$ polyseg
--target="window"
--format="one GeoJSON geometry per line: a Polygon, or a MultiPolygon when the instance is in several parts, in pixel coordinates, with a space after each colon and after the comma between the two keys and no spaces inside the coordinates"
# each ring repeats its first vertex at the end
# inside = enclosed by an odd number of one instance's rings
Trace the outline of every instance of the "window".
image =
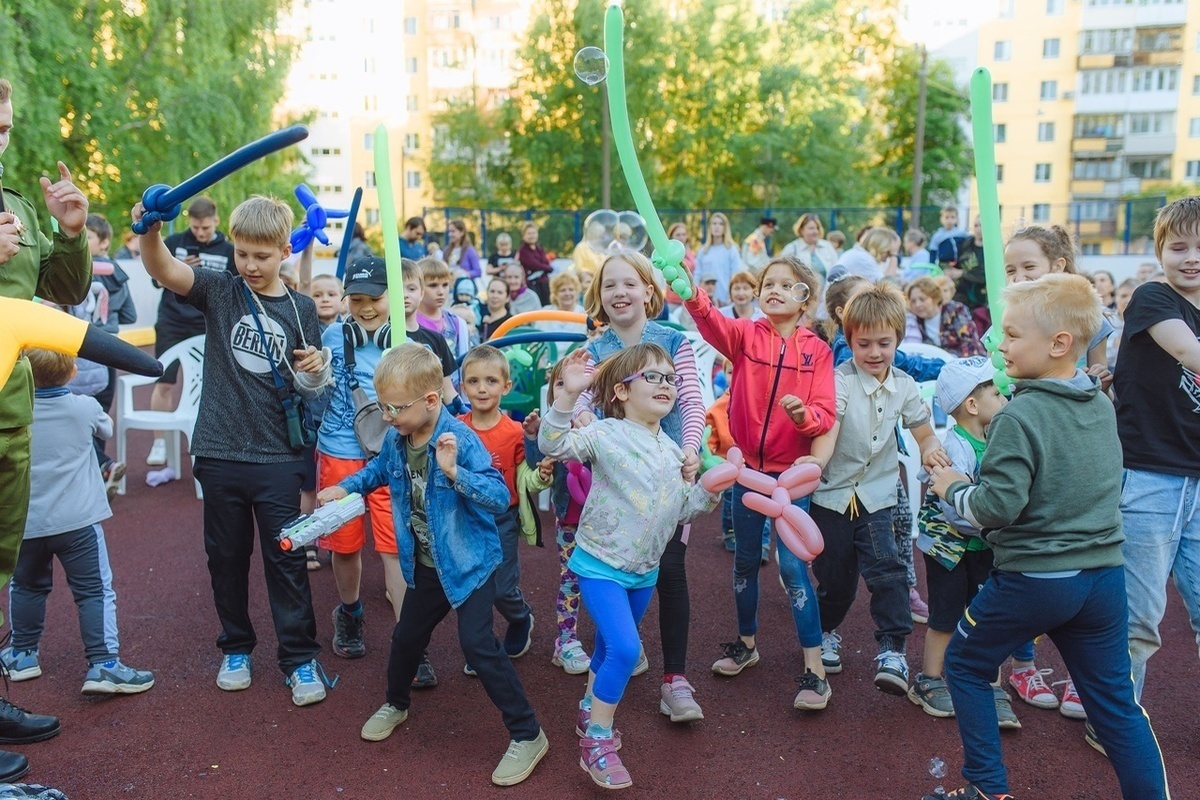
{"type": "Polygon", "coordinates": [[[406,72],[409,74],[416,74],[418,71],[418,59],[415,57],[410,57],[406,59],[406,72]]]}
{"type": "Polygon", "coordinates": [[[1011,40],[995,41],[994,48],[994,60],[999,61],[1006,61],[1011,59],[1012,55],[1012,45],[1011,40]]]}
{"type": "Polygon", "coordinates": [[[364,140],[363,149],[369,151],[373,150],[373,133],[365,133],[364,136],[364,140]]]}
{"type": "Polygon", "coordinates": [[[1124,135],[1125,125],[1125,119],[1123,115],[1078,115],[1075,120],[1075,138],[1116,138],[1124,135]]]}
{"type": "Polygon", "coordinates": [[[417,171],[410,170],[406,172],[405,185],[407,189],[419,189],[421,184],[421,174],[417,171]]]}
{"type": "Polygon", "coordinates": [[[1006,124],[1001,123],[994,125],[994,143],[1004,143],[1006,140],[1006,124]]]}
{"type": "Polygon", "coordinates": [[[1086,55],[1103,54],[1128,54],[1132,52],[1134,43],[1134,31],[1125,27],[1125,29],[1104,29],[1084,31],[1081,35],[1080,42],[1081,53],[1086,55]]]}
{"type": "Polygon", "coordinates": [[[373,188],[377,186],[376,179],[376,175],[374,171],[368,171],[365,173],[364,188],[373,188]]]}
{"type": "Polygon", "coordinates": [[[404,137],[404,148],[408,151],[414,151],[419,149],[419,133],[406,133],[404,137]]]}
{"type": "Polygon", "coordinates": [[[376,95],[366,95],[364,98],[364,111],[378,111],[378,99],[376,95]]]}
{"type": "Polygon", "coordinates": [[[1046,16],[1055,16],[1062,15],[1064,11],[1065,0],[1046,0],[1046,16]]]}
{"type": "Polygon", "coordinates": [[[1057,99],[1058,93],[1057,84],[1057,80],[1046,80],[1041,82],[1040,87],[1040,99],[1043,101],[1049,101],[1057,99]]]}
{"type": "Polygon", "coordinates": [[[1128,158],[1127,163],[1127,169],[1130,176],[1145,179],[1169,179],[1171,174],[1170,165],[1170,157],[1157,157],[1128,158]]]}
{"type": "Polygon", "coordinates": [[[1137,92],[1176,91],[1178,78],[1178,70],[1174,68],[1160,68],[1131,69],[1131,77],[1130,92],[1137,92]]]}
{"type": "Polygon", "coordinates": [[[1050,59],[1059,57],[1060,51],[1060,38],[1048,38],[1043,40],[1043,58],[1050,59]]]}
{"type": "Polygon", "coordinates": [[[1052,122],[1042,122],[1038,124],[1038,142],[1050,142],[1054,141],[1055,135],[1055,124],[1052,122]]]}
{"type": "Polygon", "coordinates": [[[1174,126],[1174,114],[1170,112],[1161,112],[1157,113],[1134,113],[1129,116],[1129,135],[1156,135],[1172,133],[1174,126]]]}
{"type": "Polygon", "coordinates": [[[997,183],[1002,183],[1004,178],[1004,164],[996,164],[996,177],[997,183]]]}
{"type": "Polygon", "coordinates": [[[1043,222],[1048,222],[1050,217],[1050,204],[1046,203],[1035,203],[1032,207],[1032,218],[1034,223],[1043,222]]]}
{"type": "Polygon", "coordinates": [[[1192,93],[1194,95],[1200,95],[1200,75],[1193,76],[1192,93]]]}
{"type": "Polygon", "coordinates": [[[1035,165],[1035,182],[1049,182],[1051,178],[1051,163],[1039,163],[1035,165]]]}
{"type": "Polygon", "coordinates": [[[406,98],[406,110],[409,112],[418,112],[418,95],[408,95],[406,98]]]}
{"type": "Polygon", "coordinates": [[[998,16],[1001,18],[1012,18],[1015,12],[1014,8],[1015,4],[1015,0],[999,0],[998,7],[998,16]]]}
{"type": "Polygon", "coordinates": [[[1088,256],[1097,256],[1102,254],[1101,249],[1101,244],[1092,242],[1094,243],[1081,243],[1081,255],[1088,256]]]}
{"type": "Polygon", "coordinates": [[[1186,179],[1194,182],[1200,179],[1200,160],[1191,160],[1186,162],[1186,179]]]}
{"type": "Polygon", "coordinates": [[[1072,177],[1076,180],[1104,180],[1118,177],[1115,159],[1078,159],[1074,161],[1072,177]]]}
{"type": "Polygon", "coordinates": [[[417,17],[406,17],[403,25],[405,35],[416,35],[417,31],[417,17]]]}
{"type": "Polygon", "coordinates": [[[1125,94],[1128,70],[1112,70],[1086,70],[1082,72],[1081,93],[1086,94],[1125,94]]]}
{"type": "Polygon", "coordinates": [[[1116,204],[1112,201],[1106,200],[1087,200],[1072,203],[1070,209],[1071,219],[1077,221],[1112,221],[1115,217],[1116,204]]]}
{"type": "Polygon", "coordinates": [[[369,57],[364,59],[364,74],[376,74],[376,61],[374,57],[369,57]]]}
{"type": "Polygon", "coordinates": [[[366,209],[366,225],[374,225],[379,223],[380,219],[380,213],[378,209],[366,209]]]}
{"type": "Polygon", "coordinates": [[[993,86],[993,102],[1006,102],[1008,99],[1008,83],[995,83],[993,86]]]}
{"type": "Polygon", "coordinates": [[[1189,138],[1200,138],[1200,118],[1191,118],[1189,121],[1189,138]]]}

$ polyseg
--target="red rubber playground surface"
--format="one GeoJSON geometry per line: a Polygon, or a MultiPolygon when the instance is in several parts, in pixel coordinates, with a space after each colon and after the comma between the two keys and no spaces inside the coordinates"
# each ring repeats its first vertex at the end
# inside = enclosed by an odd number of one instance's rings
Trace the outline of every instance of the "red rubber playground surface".
{"type": "MultiPolygon", "coordinates": [[[[115,578],[123,660],[156,673],[156,686],[144,695],[94,699],[79,694],[86,668],[70,593],[59,571],[41,651],[43,677],[10,686],[9,698],[24,707],[62,717],[62,733],[51,741],[22,747],[34,767],[26,780],[59,788],[71,798],[221,798],[434,798],[515,797],[557,799],[605,795],[581,772],[573,726],[583,678],[567,676],[550,664],[558,567],[554,549],[522,548],[523,588],[535,610],[534,647],[516,666],[550,740],[551,750],[528,782],[506,790],[490,785],[489,775],[508,744],[504,728],[475,679],[464,676],[452,619],[438,629],[429,653],[441,680],[439,687],[415,695],[411,717],[385,743],[365,743],[358,728],[382,702],[390,614],[376,557],[366,558],[363,599],[367,610],[368,656],[349,662],[323,652],[323,663],[341,682],[322,704],[296,709],[274,663],[275,643],[258,562],[252,568],[252,600],[259,640],[252,688],[229,694],[215,687],[217,631],[201,538],[201,508],[189,479],[150,489],[144,482],[148,437],[133,435],[128,495],[115,501],[115,516],[105,526],[115,578]]],[[[652,670],[632,680],[617,718],[624,737],[623,757],[634,778],[630,798],[902,798],[912,800],[935,787],[926,765],[934,755],[948,763],[947,789],[956,787],[961,758],[955,722],[930,718],[910,702],[875,690],[865,588],[844,628],[845,670],[831,679],[834,696],[827,711],[809,716],[791,709],[800,652],[774,564],[763,569],[759,665],[733,680],[713,676],[708,667],[735,630],[730,581],[731,557],[720,547],[716,513],[694,525],[688,559],[692,604],[689,674],[707,719],[688,726],[672,725],[658,710],[660,654],[655,603],[642,626],[652,670]]],[[[1021,800],[1120,797],[1108,763],[1083,742],[1083,724],[1015,702],[1024,727],[1003,736],[1013,791],[1021,800]]],[[[1198,668],[1194,641],[1175,591],[1162,632],[1166,645],[1154,660],[1145,702],[1162,744],[1175,797],[1188,798],[1200,780],[1200,740],[1196,735],[1198,668]]],[[[327,649],[336,594],[329,566],[311,574],[320,638],[327,649]]],[[[1041,645],[1038,662],[1064,676],[1053,646],[1041,645]]],[[[923,625],[909,642],[910,665],[919,665],[923,625]]]]}

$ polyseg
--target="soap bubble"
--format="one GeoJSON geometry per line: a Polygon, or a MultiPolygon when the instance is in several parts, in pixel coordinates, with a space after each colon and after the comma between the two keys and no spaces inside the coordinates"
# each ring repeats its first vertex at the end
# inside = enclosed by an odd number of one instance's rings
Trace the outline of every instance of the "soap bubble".
{"type": "Polygon", "coordinates": [[[609,64],[608,58],[602,49],[594,46],[587,46],[578,51],[574,60],[574,71],[578,78],[589,86],[594,86],[604,81],[607,75],[609,64]]]}
{"type": "Polygon", "coordinates": [[[947,770],[945,762],[937,756],[931,758],[928,764],[928,770],[930,775],[937,779],[944,778],[947,774],[947,770]]]}
{"type": "Polygon", "coordinates": [[[629,211],[624,211],[619,213],[617,229],[617,243],[621,248],[640,252],[645,248],[648,238],[645,222],[641,216],[635,212],[629,211]]]}
{"type": "Polygon", "coordinates": [[[584,223],[584,240],[593,251],[602,254],[607,254],[617,238],[618,215],[615,211],[608,209],[599,209],[589,214],[584,223]]]}
{"type": "Polygon", "coordinates": [[[790,296],[794,303],[804,303],[811,297],[811,291],[809,285],[801,281],[798,281],[792,285],[790,292],[790,296]]]}

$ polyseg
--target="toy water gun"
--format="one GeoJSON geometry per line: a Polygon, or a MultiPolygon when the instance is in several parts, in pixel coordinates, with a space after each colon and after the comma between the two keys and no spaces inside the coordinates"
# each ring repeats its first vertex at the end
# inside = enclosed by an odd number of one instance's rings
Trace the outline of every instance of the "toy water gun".
{"type": "Polygon", "coordinates": [[[285,551],[291,551],[305,546],[318,538],[329,535],[365,513],[365,502],[359,493],[351,493],[339,500],[326,504],[312,513],[300,516],[282,529],[278,537],[281,549],[285,551]]]}

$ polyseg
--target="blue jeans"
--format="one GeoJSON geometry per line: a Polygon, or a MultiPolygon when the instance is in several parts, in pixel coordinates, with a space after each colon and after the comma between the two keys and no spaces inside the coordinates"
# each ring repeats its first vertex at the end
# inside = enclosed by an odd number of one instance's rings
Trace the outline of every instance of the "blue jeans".
{"type": "Polygon", "coordinates": [[[945,653],[946,676],[964,749],[963,777],[987,793],[1007,793],[1009,786],[1003,760],[992,684],[1001,664],[1015,648],[1045,631],[1056,645],[1082,699],[1089,720],[1116,773],[1124,799],[1157,800],[1167,797],[1166,778],[1162,758],[1147,716],[1135,699],[1127,641],[1127,622],[1124,571],[1120,566],[1081,571],[1076,577],[1040,578],[996,569],[967,609],[945,653]]]}
{"type": "Polygon", "coordinates": [[[1159,626],[1166,611],[1168,578],[1172,576],[1190,617],[1192,627],[1200,643],[1200,519],[1196,515],[1200,494],[1200,482],[1195,478],[1137,470],[1124,470],[1120,507],[1126,539],[1122,546],[1125,562],[1129,622],[1128,641],[1137,696],[1141,698],[1147,662],[1161,645],[1159,626]]]}
{"type": "Polygon", "coordinates": [[[594,651],[591,660],[590,671],[596,676],[593,685],[593,697],[607,703],[615,704],[620,701],[642,650],[638,628],[654,592],[654,586],[628,590],[614,581],[597,578],[579,577],[580,589],[583,602],[594,622],[596,631],[594,651]]]}
{"type": "Polygon", "coordinates": [[[852,520],[848,511],[843,514],[814,504],[811,514],[823,534],[825,548],[813,563],[813,573],[818,582],[819,615],[824,630],[834,631],[844,620],[856,597],[860,574],[871,594],[870,612],[876,627],[875,635],[880,651],[905,652],[906,637],[913,632],[906,569],[898,554],[893,527],[892,506],[869,513],[860,513],[852,520]]]}
{"type": "Polygon", "coordinates": [[[525,624],[532,610],[525,600],[519,586],[520,574],[520,564],[518,554],[520,538],[519,506],[513,506],[497,517],[496,520],[502,555],[502,559],[495,573],[495,608],[510,625],[525,624]]]}
{"type": "MultiPolygon", "coordinates": [[[[723,536],[732,536],[733,528],[733,488],[723,491],[721,500],[722,512],[722,528],[723,536]]],[[[762,534],[762,546],[764,551],[769,547],[771,535],[771,527],[769,519],[764,518],[762,534]]]]}
{"type": "MultiPolygon", "coordinates": [[[[734,595],[740,636],[755,636],[758,628],[757,617],[759,594],[759,574],[763,548],[762,537],[766,516],[743,505],[742,497],[748,490],[740,484],[735,484],[731,491],[733,500],[733,523],[736,545],[734,563],[734,595]]],[[[777,548],[780,572],[788,596],[801,647],[816,647],[821,645],[821,627],[815,593],[807,572],[807,565],[780,542],[777,548]]],[[[808,510],[810,501],[807,497],[794,501],[793,505],[808,510]]]]}

